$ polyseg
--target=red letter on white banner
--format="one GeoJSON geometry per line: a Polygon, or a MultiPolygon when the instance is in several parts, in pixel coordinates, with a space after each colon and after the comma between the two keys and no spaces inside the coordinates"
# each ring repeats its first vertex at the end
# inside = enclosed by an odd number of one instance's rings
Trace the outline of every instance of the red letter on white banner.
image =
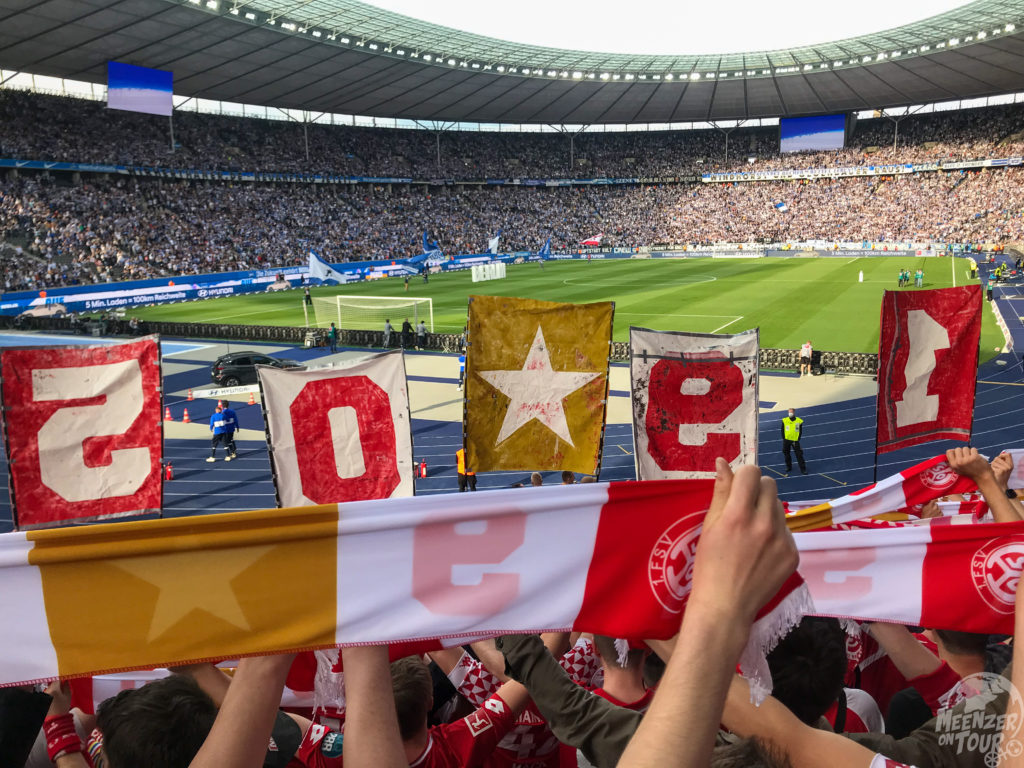
{"type": "Polygon", "coordinates": [[[981,320],[982,295],[979,284],[954,288],[912,292],[886,291],[883,297],[879,349],[877,452],[883,453],[926,442],[943,439],[969,440],[971,432],[981,320]]]}
{"type": "Polygon", "coordinates": [[[373,356],[345,368],[287,370],[259,367],[279,502],[285,507],[335,503],[413,495],[412,449],[408,398],[403,360],[399,352],[373,356]]]}
{"type": "MultiPolygon", "coordinates": [[[[400,479],[396,457],[396,443],[390,403],[387,393],[365,376],[351,376],[343,378],[321,379],[307,382],[289,408],[293,427],[298,426],[308,436],[297,453],[298,467],[304,495],[317,504],[349,500],[388,498],[399,484],[400,479]],[[355,447],[361,454],[363,473],[354,477],[340,476],[335,447],[335,436],[330,417],[332,410],[349,407],[354,414],[357,430],[355,447]]],[[[348,456],[355,459],[350,449],[348,456]]]]}
{"type": "Polygon", "coordinates": [[[743,372],[728,360],[687,362],[675,360],[660,360],[652,367],[649,386],[649,398],[645,426],[649,442],[649,453],[663,471],[715,472],[715,458],[721,456],[731,462],[739,456],[741,445],[740,433],[714,431],[743,403],[743,372]]]}
{"type": "Polygon", "coordinates": [[[734,335],[722,335],[652,331],[631,327],[631,379],[636,460],[640,479],[692,478],[714,477],[716,457],[721,456],[732,464],[757,463],[757,377],[758,335],[756,330],[734,335]]]}
{"type": "Polygon", "coordinates": [[[16,522],[20,528],[40,527],[65,521],[133,515],[161,510],[161,449],[160,395],[161,381],[158,346],[154,337],[127,344],[4,350],[0,355],[5,409],[5,421],[16,522]]]}

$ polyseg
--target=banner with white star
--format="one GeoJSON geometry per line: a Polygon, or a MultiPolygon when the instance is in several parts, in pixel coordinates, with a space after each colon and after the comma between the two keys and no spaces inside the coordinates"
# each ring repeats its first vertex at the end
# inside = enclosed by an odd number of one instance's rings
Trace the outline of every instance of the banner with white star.
{"type": "Polygon", "coordinates": [[[632,405],[638,479],[714,478],[715,459],[721,455],[733,466],[757,463],[758,431],[758,365],[759,335],[756,329],[732,335],[655,331],[633,327],[630,332],[632,405]]]}
{"type": "Polygon", "coordinates": [[[469,348],[467,356],[464,428],[467,462],[478,471],[509,470],[566,470],[595,475],[599,466],[607,399],[609,357],[614,303],[573,304],[494,296],[471,296],[469,307],[469,348]]]}

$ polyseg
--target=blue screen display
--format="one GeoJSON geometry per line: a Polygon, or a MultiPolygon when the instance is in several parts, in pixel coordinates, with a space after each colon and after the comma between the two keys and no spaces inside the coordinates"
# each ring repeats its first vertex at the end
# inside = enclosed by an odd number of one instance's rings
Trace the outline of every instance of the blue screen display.
{"type": "Polygon", "coordinates": [[[171,116],[173,107],[173,72],[166,71],[113,62],[108,62],[108,108],[171,116]]]}
{"type": "Polygon", "coordinates": [[[845,132],[846,116],[842,114],[797,118],[784,118],[780,120],[780,128],[781,152],[832,150],[843,149],[845,142],[845,132]]]}

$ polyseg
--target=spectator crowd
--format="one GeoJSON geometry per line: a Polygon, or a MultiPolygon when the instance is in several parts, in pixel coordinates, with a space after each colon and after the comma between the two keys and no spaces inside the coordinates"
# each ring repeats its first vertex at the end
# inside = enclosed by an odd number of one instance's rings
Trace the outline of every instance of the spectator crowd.
{"type": "MultiPolygon", "coordinates": [[[[0,689],[0,749],[12,768],[187,768],[342,768],[608,768],[673,767],[794,768],[1017,767],[1024,672],[1012,638],[963,631],[803,617],[766,656],[772,694],[757,705],[736,667],[760,610],[790,581],[799,559],[774,482],[749,465],[733,470],[718,458],[714,492],[687,575],[692,586],[677,635],[668,641],[562,633],[508,635],[389,660],[389,648],[377,646],[243,659],[232,678],[206,662],[176,667],[171,675],[105,698],[96,711],[73,687],[54,680],[43,694],[22,689],[0,689]],[[281,705],[286,683],[290,691],[315,691],[314,703],[281,705]],[[963,728],[965,739],[949,738],[963,728]]],[[[950,471],[972,479],[988,512],[971,526],[1024,522],[1024,507],[1008,490],[1014,460],[1005,452],[990,463],[973,448],[953,448],[946,453],[950,471]]],[[[1017,591],[1015,631],[1024,631],[1024,592],[1017,591]]],[[[939,510],[932,502],[920,510],[922,524],[939,510]]],[[[1016,535],[999,525],[997,536],[1016,535]]]]}
{"type": "Polygon", "coordinates": [[[1018,104],[913,115],[901,118],[894,148],[894,123],[885,117],[857,122],[843,150],[821,153],[780,154],[777,127],[736,127],[727,133],[713,128],[679,131],[583,132],[554,133],[441,131],[373,128],[238,117],[176,111],[174,117],[175,150],[172,154],[166,118],[108,109],[100,102],[0,89],[0,157],[21,159],[220,170],[301,172],[374,177],[409,177],[416,179],[677,177],[707,172],[871,165],[893,162],[955,161],[1024,155],[1024,129],[1018,104]]]}
{"type": "MultiPolygon", "coordinates": [[[[535,251],[549,238],[555,252],[575,248],[583,240],[603,232],[602,246],[704,245],[735,242],[842,241],[1006,243],[1024,235],[1024,197],[1018,168],[796,181],[728,183],[655,183],[610,186],[528,187],[469,184],[330,184],[189,180],[98,174],[9,172],[0,184],[0,261],[3,291],[38,290],[54,286],[303,264],[311,247],[330,262],[405,258],[419,254],[424,230],[447,254],[480,253],[500,228],[502,252],[535,251]]],[[[1013,105],[906,117],[900,124],[900,140],[894,150],[887,118],[860,122],[849,147],[839,152],[779,155],[776,128],[738,128],[730,133],[731,161],[725,161],[723,133],[713,130],[576,134],[574,170],[568,169],[564,134],[443,133],[440,156],[430,131],[308,125],[311,161],[306,161],[303,127],[292,122],[183,113],[174,116],[179,147],[170,155],[163,119],[107,109],[96,102],[0,90],[0,157],[201,168],[468,179],[496,176],[582,176],[677,177],[702,171],[834,166],[894,161],[953,160],[998,157],[1024,152],[1019,109],[1013,105]]]]}

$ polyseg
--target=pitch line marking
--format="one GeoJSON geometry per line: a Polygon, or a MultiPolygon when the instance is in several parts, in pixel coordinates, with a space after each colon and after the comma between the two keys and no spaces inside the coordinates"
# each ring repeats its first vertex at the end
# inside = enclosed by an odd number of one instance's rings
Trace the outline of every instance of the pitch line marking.
{"type": "Polygon", "coordinates": [[[616,315],[636,316],[649,317],[653,316],[664,317],[680,317],[703,318],[732,318],[737,316],[729,315],[717,315],[695,314],[671,314],[656,312],[649,313],[629,312],[618,312],[617,310],[616,315]]]}
{"type": "Polygon", "coordinates": [[[721,330],[743,319],[745,316],[739,316],[733,320],[711,331],[711,333],[716,333],[721,330]]]}
{"type": "Polygon", "coordinates": [[[848,483],[840,481],[824,473],[816,473],[821,476],[838,484],[844,486],[846,486],[848,483]]]}

